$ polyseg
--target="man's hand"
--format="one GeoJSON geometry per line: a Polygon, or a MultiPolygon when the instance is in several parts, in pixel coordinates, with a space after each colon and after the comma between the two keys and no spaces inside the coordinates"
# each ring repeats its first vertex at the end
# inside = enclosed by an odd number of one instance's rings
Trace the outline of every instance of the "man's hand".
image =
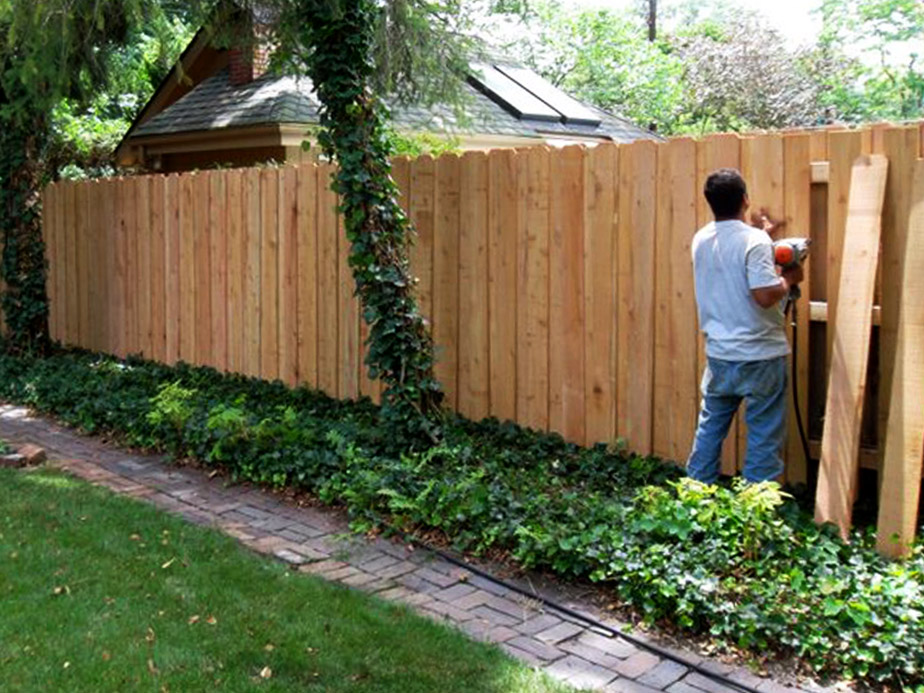
{"type": "Polygon", "coordinates": [[[772,219],[767,208],[761,208],[759,212],[751,213],[751,225],[761,229],[767,233],[775,241],[775,236],[785,224],[785,220],[772,219]]]}
{"type": "Polygon", "coordinates": [[[781,271],[781,276],[786,280],[789,285],[797,285],[804,281],[804,271],[802,265],[800,264],[781,271]]]}

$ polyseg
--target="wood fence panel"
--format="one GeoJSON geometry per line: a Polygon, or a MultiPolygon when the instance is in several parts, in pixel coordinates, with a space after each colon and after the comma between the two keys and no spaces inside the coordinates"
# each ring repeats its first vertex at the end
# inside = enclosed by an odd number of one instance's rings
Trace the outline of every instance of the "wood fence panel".
{"type": "Polygon", "coordinates": [[[518,214],[518,295],[517,302],[520,307],[517,325],[517,402],[518,420],[527,426],[542,430],[547,429],[549,420],[549,344],[549,255],[550,217],[549,196],[551,152],[546,147],[536,147],[518,151],[518,192],[521,208],[518,214]]]}
{"type": "Polygon", "coordinates": [[[842,273],[839,294],[837,324],[832,352],[815,511],[816,522],[833,522],[839,527],[842,537],[846,539],[850,525],[859,467],[860,434],[871,336],[873,295],[880,242],[881,220],[889,161],[880,155],[857,161],[853,167],[846,230],[843,241],[843,250],[851,258],[850,275],[842,273]]]}
{"type": "Polygon", "coordinates": [[[153,176],[144,176],[139,178],[139,188],[135,242],[134,246],[136,267],[134,289],[137,296],[135,311],[137,315],[135,322],[136,330],[135,347],[137,352],[148,358],[152,357],[151,323],[152,301],[151,291],[153,222],[152,217],[152,188],[153,176]]]}
{"type": "Polygon", "coordinates": [[[55,231],[56,256],[58,260],[58,269],[54,281],[58,305],[55,318],[57,335],[57,341],[66,342],[67,330],[67,268],[69,261],[67,249],[67,239],[70,222],[67,216],[67,196],[65,183],[57,183],[55,187],[56,195],[55,205],[57,220],[55,231]]]}
{"type": "MultiPolygon", "coordinates": [[[[809,237],[811,233],[811,144],[810,135],[789,135],[784,138],[784,201],[786,226],[782,230],[782,237],[809,237]]],[[[804,422],[808,412],[809,348],[809,309],[812,261],[805,265],[805,279],[802,285],[803,296],[796,307],[798,344],[794,343],[790,329],[790,343],[794,345],[797,378],[796,382],[790,381],[790,388],[797,387],[799,409],[804,422]]],[[[791,392],[787,398],[789,410],[786,455],[786,480],[792,483],[806,483],[808,479],[808,468],[800,439],[795,407],[791,406],[792,399],[791,392]]]]}
{"type": "MultiPolygon", "coordinates": [[[[714,219],[703,192],[704,186],[708,175],[720,168],[729,168],[740,169],[741,164],[740,153],[740,137],[734,134],[712,135],[697,142],[697,206],[696,210],[697,228],[701,228],[714,219]]],[[[732,423],[722,448],[721,473],[727,475],[735,475],[738,466],[737,415],[732,423]]],[[[706,367],[705,344],[703,335],[699,333],[697,354],[698,360],[697,383],[699,383],[706,367]]]]}
{"type": "MultiPolygon", "coordinates": [[[[119,223],[114,241],[115,259],[115,286],[113,287],[114,305],[113,321],[111,326],[114,337],[113,350],[116,355],[123,358],[129,354],[129,319],[128,312],[131,304],[128,299],[129,287],[129,253],[131,245],[130,239],[136,219],[136,182],[134,178],[121,179],[121,185],[117,186],[119,193],[120,210],[119,223]]],[[[195,290],[195,277],[189,284],[191,292],[195,290]]]]}
{"type": "Polygon", "coordinates": [[[279,293],[278,323],[279,327],[279,377],[288,385],[294,387],[298,382],[297,285],[298,260],[297,249],[298,213],[298,172],[294,167],[288,166],[280,170],[280,209],[278,269],[279,293]]]}
{"type": "Polygon", "coordinates": [[[433,277],[433,337],[436,348],[435,375],[444,388],[447,406],[453,409],[458,407],[458,369],[459,319],[460,185],[460,157],[453,155],[445,155],[436,160],[436,178],[433,277]]]}
{"type": "MultiPolygon", "coordinates": [[[[920,143],[920,132],[918,127],[912,126],[884,130],[882,148],[889,161],[889,167],[882,223],[881,280],[881,318],[879,332],[879,390],[878,429],[881,455],[884,449],[885,435],[888,423],[894,369],[896,361],[897,341],[903,296],[902,285],[908,238],[908,225],[913,203],[914,175],[920,143]]],[[[906,305],[922,298],[909,296],[906,305]]]]}
{"type": "Polygon", "coordinates": [[[489,362],[487,268],[487,208],[488,204],[487,193],[488,179],[487,156],[482,152],[469,152],[462,156],[460,178],[461,212],[460,219],[459,280],[460,285],[459,320],[464,329],[459,330],[459,410],[465,416],[477,420],[487,416],[489,409],[489,362]]]}
{"type": "Polygon", "coordinates": [[[517,366],[516,337],[518,308],[517,303],[517,193],[518,189],[516,153],[512,150],[497,150],[490,153],[488,159],[489,172],[488,201],[489,222],[488,265],[490,414],[501,420],[516,420],[516,370],[517,366]]]}
{"type": "Polygon", "coordinates": [[[338,265],[337,222],[337,197],[330,187],[331,181],[332,166],[325,164],[318,167],[318,328],[319,333],[318,354],[318,376],[320,389],[332,396],[339,396],[339,370],[340,364],[338,347],[339,321],[338,286],[339,280],[338,265]]]}
{"type": "Polygon", "coordinates": [[[312,388],[318,388],[318,308],[319,298],[317,281],[318,273],[317,241],[318,237],[318,168],[313,165],[303,165],[298,168],[298,223],[297,238],[298,276],[297,286],[298,380],[312,388]]]}
{"type": "Polygon", "coordinates": [[[339,345],[339,397],[346,399],[353,399],[359,396],[359,374],[361,365],[359,300],[355,295],[355,283],[349,263],[350,243],[346,236],[343,217],[338,214],[336,219],[337,271],[338,280],[336,297],[339,303],[339,321],[338,325],[339,345]]]}
{"type": "Polygon", "coordinates": [[[210,276],[208,285],[209,291],[211,327],[211,352],[209,364],[221,371],[227,371],[229,367],[228,325],[227,320],[228,290],[228,249],[229,235],[227,214],[228,210],[227,187],[228,171],[217,171],[210,174],[209,183],[209,258],[210,276]]]}
{"type": "Polygon", "coordinates": [[[177,174],[171,174],[165,178],[164,190],[166,211],[165,216],[165,350],[165,360],[169,365],[178,361],[180,357],[181,329],[181,301],[180,297],[181,281],[181,224],[183,187],[177,174]]]}
{"type": "Polygon", "coordinates": [[[65,300],[66,310],[65,343],[72,345],[77,344],[79,337],[79,304],[78,283],[79,261],[77,251],[77,237],[78,191],[79,183],[66,183],[64,188],[65,198],[65,215],[71,222],[67,224],[66,233],[66,255],[67,259],[65,300]]]}
{"type": "Polygon", "coordinates": [[[227,211],[227,237],[225,258],[227,263],[227,304],[225,308],[227,335],[227,369],[233,373],[244,373],[244,306],[246,263],[245,226],[244,175],[241,169],[232,169],[226,173],[225,188],[227,211]]]}
{"type": "Polygon", "coordinates": [[[854,161],[862,153],[863,143],[863,133],[859,131],[836,131],[829,133],[829,163],[827,228],[825,238],[827,253],[825,260],[825,271],[827,280],[826,297],[828,312],[826,361],[830,365],[837,311],[838,294],[843,256],[843,240],[846,222],[851,172],[854,161]]]}
{"type": "Polygon", "coordinates": [[[584,404],[585,400],[583,335],[584,331],[584,148],[571,146],[563,149],[551,161],[551,218],[552,230],[550,242],[549,385],[549,426],[570,439],[583,442],[585,438],[584,404]]]}
{"type": "Polygon", "coordinates": [[[416,232],[410,254],[412,272],[417,281],[417,298],[422,313],[428,320],[432,318],[432,299],[434,228],[435,163],[431,156],[424,155],[410,162],[410,219],[416,232]]]}
{"type": "Polygon", "coordinates": [[[200,365],[207,365],[212,362],[211,290],[211,265],[210,261],[211,249],[210,207],[211,184],[210,179],[218,172],[204,171],[197,174],[195,180],[194,251],[194,273],[195,311],[194,315],[195,345],[195,364],[200,365]]]}
{"type": "Polygon", "coordinates": [[[889,556],[906,555],[914,537],[919,510],[924,444],[924,318],[924,303],[920,300],[924,293],[924,159],[914,162],[912,201],[903,254],[896,259],[901,263],[895,270],[901,272],[899,286],[901,307],[895,342],[893,376],[885,435],[878,523],[878,549],[889,556]]]}
{"type": "Polygon", "coordinates": [[[78,308],[79,312],[78,321],[79,328],[77,340],[80,345],[88,345],[90,331],[89,327],[90,313],[89,288],[89,278],[92,272],[91,267],[92,259],[90,254],[91,212],[91,183],[82,181],[77,189],[77,229],[76,233],[77,255],[78,308]]]}
{"type": "Polygon", "coordinates": [[[149,357],[161,362],[166,359],[165,336],[165,295],[166,273],[166,245],[165,241],[167,208],[165,198],[165,179],[162,175],[151,178],[151,234],[150,238],[151,262],[149,290],[151,299],[150,304],[150,352],[149,357]]]}
{"type": "MultiPolygon", "coordinates": [[[[742,138],[741,145],[742,173],[747,183],[751,207],[749,211],[759,213],[761,209],[766,209],[772,219],[781,219],[785,216],[784,205],[785,201],[784,188],[784,153],[781,135],[771,134],[758,137],[742,138]]],[[[744,469],[747,446],[746,404],[742,403],[738,418],[738,458],[739,469],[744,469]]],[[[781,452],[785,455],[785,447],[781,452]]]]}
{"type": "Polygon", "coordinates": [[[652,418],[654,351],[654,312],[655,242],[656,224],[654,202],[657,194],[658,147],[652,141],[640,141],[624,147],[620,156],[618,250],[618,298],[619,307],[617,411],[618,434],[627,441],[629,448],[643,455],[650,454],[652,449],[652,418]]]}
{"type": "Polygon", "coordinates": [[[244,335],[243,352],[243,363],[244,373],[251,376],[259,376],[261,372],[262,336],[261,332],[262,314],[262,246],[263,221],[262,204],[263,190],[262,171],[257,169],[246,169],[244,173],[243,191],[244,195],[244,208],[243,217],[246,221],[244,232],[245,261],[246,267],[243,302],[244,311],[243,316],[244,335]]]}
{"type": "Polygon", "coordinates": [[[179,319],[180,326],[179,359],[187,363],[194,363],[196,359],[196,297],[195,292],[196,270],[195,262],[196,210],[196,176],[181,176],[179,180],[181,187],[179,229],[179,319]]]}
{"type": "Polygon", "coordinates": [[[138,261],[138,250],[141,216],[146,210],[146,202],[143,198],[145,189],[143,177],[132,177],[130,185],[132,189],[132,203],[124,218],[124,232],[120,254],[124,268],[123,325],[123,355],[139,354],[139,310],[140,298],[138,291],[140,269],[138,261]]]}
{"type": "Polygon", "coordinates": [[[614,442],[616,438],[616,357],[617,307],[616,280],[617,272],[616,239],[617,232],[616,221],[619,149],[613,144],[602,144],[589,150],[585,158],[584,191],[584,273],[585,277],[584,308],[584,347],[585,381],[584,402],[586,426],[585,437],[588,444],[599,442],[614,442]]]}
{"type": "Polygon", "coordinates": [[[261,248],[261,313],[260,332],[261,336],[260,365],[261,377],[268,380],[274,380],[279,377],[278,292],[279,207],[280,189],[280,170],[268,167],[261,172],[261,213],[262,225],[261,248]]]}
{"type": "MultiPolygon", "coordinates": [[[[56,279],[60,271],[61,260],[56,256],[58,251],[57,240],[57,229],[61,222],[60,215],[57,206],[59,198],[58,192],[60,188],[57,184],[51,184],[46,187],[42,197],[42,231],[47,265],[46,286],[49,308],[49,336],[52,341],[60,340],[57,322],[59,312],[56,279]]],[[[2,312],[0,312],[0,323],[2,323],[2,312]]],[[[4,329],[5,325],[0,324],[0,329],[4,329]]],[[[0,246],[0,253],[2,253],[2,246],[0,246]]]]}
{"type": "Polygon", "coordinates": [[[653,447],[655,454],[676,461],[684,461],[689,453],[695,429],[698,406],[697,387],[698,356],[695,293],[691,255],[693,232],[690,221],[696,216],[696,144],[692,139],[674,139],[661,146],[658,157],[657,258],[655,303],[656,307],[655,336],[653,447]]]}
{"type": "Polygon", "coordinates": [[[90,348],[99,351],[109,351],[108,335],[109,327],[108,303],[111,272],[107,262],[109,256],[107,251],[109,227],[113,217],[113,198],[109,181],[95,181],[93,205],[95,210],[92,247],[96,270],[92,281],[90,298],[93,309],[91,313],[92,333],[90,348]]]}

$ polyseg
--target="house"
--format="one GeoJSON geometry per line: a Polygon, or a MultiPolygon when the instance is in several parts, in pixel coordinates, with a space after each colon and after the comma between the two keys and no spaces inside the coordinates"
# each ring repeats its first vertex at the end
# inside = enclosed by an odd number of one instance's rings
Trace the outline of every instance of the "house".
{"type": "MultiPolygon", "coordinates": [[[[205,30],[200,30],[180,58],[179,63],[144,107],[115,151],[117,166],[169,172],[224,165],[245,166],[268,161],[285,162],[301,161],[308,155],[300,145],[318,121],[318,102],[309,79],[268,74],[268,51],[254,40],[252,47],[227,49],[213,46],[205,30]]],[[[556,146],[606,141],[627,142],[657,136],[623,118],[575,100],[530,70],[501,59],[493,59],[491,63],[474,65],[465,90],[467,98],[461,120],[451,106],[395,107],[392,114],[395,128],[404,133],[431,133],[451,136],[461,149],[484,149],[545,144],[556,146]]]]}

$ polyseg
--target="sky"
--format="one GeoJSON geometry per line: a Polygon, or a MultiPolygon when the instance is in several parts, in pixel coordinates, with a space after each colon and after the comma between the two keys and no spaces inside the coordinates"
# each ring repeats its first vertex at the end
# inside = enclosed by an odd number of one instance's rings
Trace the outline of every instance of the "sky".
{"type": "MultiPolygon", "coordinates": [[[[820,28],[820,19],[812,14],[812,10],[818,7],[820,0],[732,0],[734,4],[746,9],[760,11],[767,19],[769,24],[778,30],[793,47],[812,42],[820,28]]],[[[634,0],[562,0],[562,4],[570,4],[587,7],[602,7],[620,9],[635,6],[634,0]]],[[[661,4],[668,5],[670,0],[661,0],[661,4]]]]}

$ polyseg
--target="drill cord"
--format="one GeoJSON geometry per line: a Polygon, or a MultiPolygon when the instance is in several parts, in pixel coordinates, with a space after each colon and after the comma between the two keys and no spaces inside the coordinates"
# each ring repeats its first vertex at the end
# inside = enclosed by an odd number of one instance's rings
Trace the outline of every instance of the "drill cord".
{"type": "Polygon", "coordinates": [[[792,338],[792,351],[791,374],[794,411],[803,451],[805,457],[806,465],[809,465],[811,458],[808,441],[804,426],[800,409],[798,393],[798,339],[797,306],[794,296],[789,298],[784,312],[788,313],[791,307],[792,314],[791,316],[792,338]]]}

